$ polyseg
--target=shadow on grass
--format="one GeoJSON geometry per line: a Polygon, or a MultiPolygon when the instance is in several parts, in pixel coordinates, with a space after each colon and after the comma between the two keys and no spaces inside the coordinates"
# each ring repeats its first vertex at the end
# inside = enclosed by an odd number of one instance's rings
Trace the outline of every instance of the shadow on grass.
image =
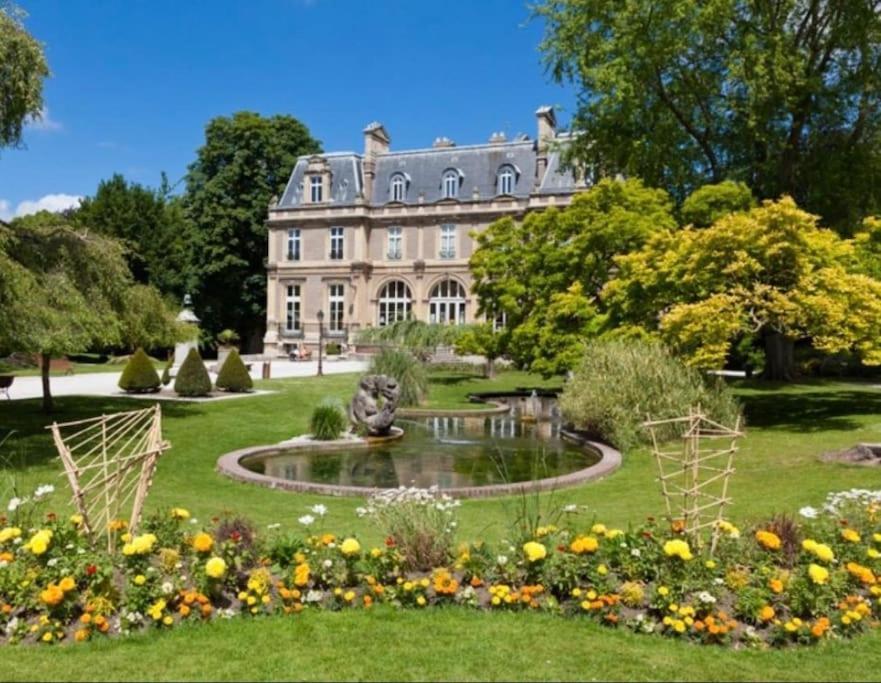
{"type": "MultiPolygon", "coordinates": [[[[151,408],[155,403],[141,399],[107,398],[88,396],[64,396],[55,399],[55,411],[47,414],[42,411],[40,399],[9,401],[0,404],[0,440],[9,435],[0,448],[0,471],[19,470],[48,463],[57,455],[51,443],[51,435],[47,427],[54,422],[68,422],[92,418],[105,414],[151,408]]],[[[195,416],[203,413],[206,404],[164,401],[160,403],[163,415],[169,417],[195,416]]]]}
{"type": "Polygon", "coordinates": [[[859,416],[881,415],[881,392],[855,389],[832,390],[824,383],[801,384],[796,387],[777,384],[776,391],[763,387],[761,393],[749,393],[741,396],[748,426],[770,428],[805,433],[814,433],[829,430],[846,430],[859,429],[864,425],[859,416]],[[806,386],[815,387],[806,390],[806,386]]]}

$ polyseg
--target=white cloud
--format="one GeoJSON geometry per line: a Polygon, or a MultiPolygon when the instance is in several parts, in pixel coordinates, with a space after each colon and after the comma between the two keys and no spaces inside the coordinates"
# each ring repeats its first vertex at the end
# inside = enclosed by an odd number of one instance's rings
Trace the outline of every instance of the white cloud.
{"type": "Polygon", "coordinates": [[[51,118],[48,107],[43,107],[39,115],[31,118],[27,125],[31,129],[39,131],[53,132],[61,130],[63,127],[61,123],[51,118]]]}
{"type": "Polygon", "coordinates": [[[10,201],[0,199],[0,219],[7,220],[17,217],[33,214],[43,210],[54,212],[58,212],[78,206],[82,200],[82,196],[59,193],[46,195],[36,200],[25,200],[19,203],[13,212],[10,201]]]}

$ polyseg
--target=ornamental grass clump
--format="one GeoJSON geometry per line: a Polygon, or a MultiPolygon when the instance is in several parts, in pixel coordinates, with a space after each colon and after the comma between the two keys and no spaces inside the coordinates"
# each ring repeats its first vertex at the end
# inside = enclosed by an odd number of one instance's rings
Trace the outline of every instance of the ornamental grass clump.
{"type": "Polygon", "coordinates": [[[381,351],[372,358],[369,373],[389,376],[397,380],[400,389],[399,406],[415,406],[421,403],[428,394],[428,379],[424,365],[414,354],[406,350],[389,348],[381,351]]]}
{"type": "Polygon", "coordinates": [[[323,399],[314,409],[310,421],[310,429],[312,437],[317,440],[328,441],[338,439],[342,436],[349,425],[348,417],[339,399],[323,399]]]}
{"type": "MultiPolygon", "coordinates": [[[[581,430],[593,434],[623,450],[630,449],[648,441],[649,434],[642,426],[647,419],[660,420],[688,415],[690,410],[699,406],[707,418],[733,428],[741,409],[723,380],[707,381],[697,369],[688,366],[661,344],[639,340],[593,340],[587,344],[582,362],[566,385],[560,398],[560,404],[564,417],[581,430]]],[[[664,440],[680,436],[681,424],[671,424],[656,428],[659,439],[664,440]]]]}
{"type": "Polygon", "coordinates": [[[229,352],[220,370],[215,384],[217,388],[232,393],[243,393],[250,392],[253,388],[253,382],[247,369],[239,354],[237,349],[233,348],[229,352]]]}
{"type": "Polygon", "coordinates": [[[122,373],[118,383],[119,387],[128,393],[150,393],[158,391],[161,386],[161,380],[150,359],[142,348],[138,348],[131,356],[122,373]]]}
{"type": "Polygon", "coordinates": [[[460,505],[459,501],[439,491],[435,485],[427,489],[402,487],[376,493],[369,498],[366,507],[358,509],[358,514],[372,519],[386,536],[386,544],[400,552],[405,567],[412,570],[427,570],[433,567],[445,566],[452,557],[455,529],[457,525],[455,510],[460,505]]]}
{"type": "Polygon", "coordinates": [[[188,397],[198,397],[210,394],[212,387],[210,377],[198,351],[194,348],[189,351],[175,378],[174,389],[178,395],[188,397]]]}

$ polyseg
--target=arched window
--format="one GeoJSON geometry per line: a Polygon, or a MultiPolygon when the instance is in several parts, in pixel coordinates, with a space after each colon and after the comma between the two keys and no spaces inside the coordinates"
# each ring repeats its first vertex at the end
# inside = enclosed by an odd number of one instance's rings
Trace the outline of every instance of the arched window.
{"type": "Polygon", "coordinates": [[[378,325],[382,327],[401,320],[409,319],[411,315],[412,305],[411,291],[405,282],[398,280],[393,280],[386,283],[380,291],[378,302],[378,325]]]}
{"type": "Polygon", "coordinates": [[[503,165],[499,170],[497,174],[497,194],[502,195],[512,195],[516,181],[516,176],[514,168],[509,165],[503,165]]]}
{"type": "Polygon", "coordinates": [[[448,169],[443,173],[442,180],[442,192],[444,198],[457,198],[460,181],[460,173],[455,169],[448,169]]]}
{"type": "Polygon", "coordinates": [[[406,196],[406,179],[402,173],[396,173],[391,178],[389,191],[390,201],[403,202],[406,196]]]}
{"type": "Polygon", "coordinates": [[[458,281],[449,279],[438,282],[431,291],[429,302],[429,318],[431,323],[450,324],[465,324],[466,291],[464,287],[458,281]]]}

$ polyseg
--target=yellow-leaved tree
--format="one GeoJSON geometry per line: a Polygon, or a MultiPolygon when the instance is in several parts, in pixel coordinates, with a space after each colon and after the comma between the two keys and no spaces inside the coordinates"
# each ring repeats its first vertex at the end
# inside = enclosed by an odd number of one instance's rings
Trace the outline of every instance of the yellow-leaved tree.
{"type": "Polygon", "coordinates": [[[854,243],[818,226],[817,217],[800,209],[792,199],[786,196],[748,211],[726,215],[705,229],[666,230],[654,234],[642,249],[616,258],[618,272],[601,293],[614,322],[655,333],[699,368],[721,368],[735,343],[745,338],[762,342],[765,354],[765,376],[770,379],[790,379],[793,374],[793,344],[807,339],[815,349],[828,353],[854,351],[867,365],[881,365],[881,282],[867,274],[854,243]]]}

